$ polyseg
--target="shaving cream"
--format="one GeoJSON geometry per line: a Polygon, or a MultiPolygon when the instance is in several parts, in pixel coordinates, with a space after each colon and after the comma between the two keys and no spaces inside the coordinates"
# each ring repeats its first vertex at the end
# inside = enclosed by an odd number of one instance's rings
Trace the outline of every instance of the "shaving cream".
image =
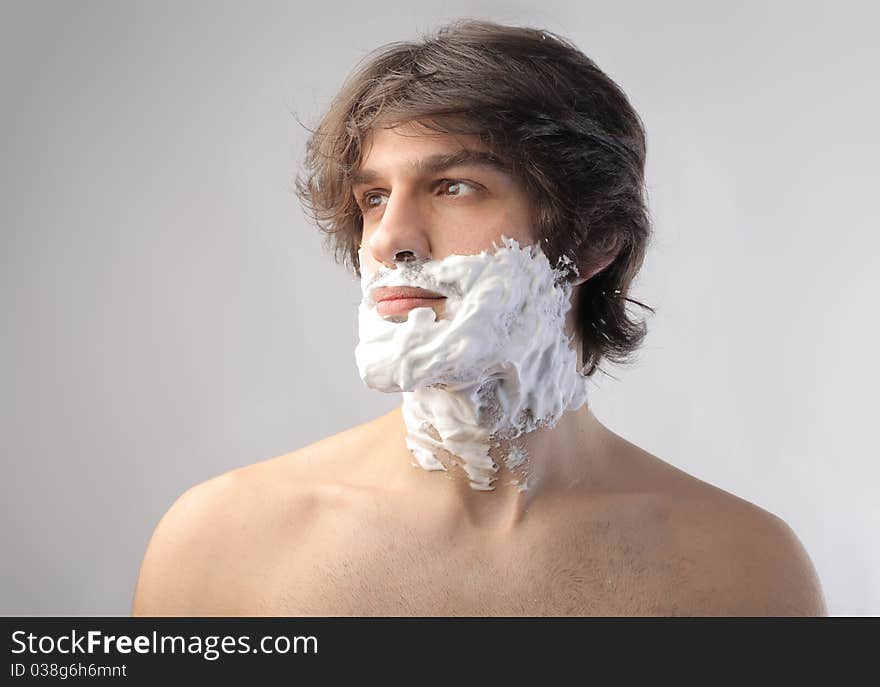
{"type": "Polygon", "coordinates": [[[528,454],[512,440],[536,429],[553,427],[565,411],[579,409],[587,400],[589,379],[577,369],[577,355],[565,330],[566,313],[570,308],[571,285],[564,278],[575,265],[565,256],[554,269],[538,244],[521,247],[517,241],[502,235],[500,245],[476,255],[450,255],[442,259],[397,263],[395,270],[383,268],[371,275],[360,261],[362,298],[359,308],[359,342],[354,352],[359,373],[366,386],[385,392],[402,392],[402,413],[407,429],[406,444],[419,466],[427,470],[446,470],[436,454],[440,448],[459,458],[473,489],[490,490],[498,468],[489,448],[502,446],[508,468],[527,468],[528,454]],[[445,296],[441,320],[431,307],[412,308],[404,319],[380,316],[370,295],[375,287],[416,286],[445,296]]]}

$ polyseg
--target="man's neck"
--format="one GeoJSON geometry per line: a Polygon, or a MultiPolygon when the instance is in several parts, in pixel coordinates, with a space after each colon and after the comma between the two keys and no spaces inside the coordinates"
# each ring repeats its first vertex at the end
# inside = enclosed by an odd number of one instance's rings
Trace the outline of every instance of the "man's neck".
{"type": "MultiPolygon", "coordinates": [[[[442,471],[430,471],[417,468],[406,477],[411,486],[429,493],[431,501],[467,526],[483,529],[489,528],[502,533],[514,530],[527,518],[530,507],[540,500],[552,499],[576,488],[588,490],[597,485],[607,465],[608,431],[595,417],[585,403],[579,410],[565,412],[553,427],[535,430],[518,437],[512,444],[525,450],[526,459],[520,468],[509,469],[506,459],[511,442],[503,442],[489,451],[498,466],[491,490],[476,490],[461,465],[461,458],[441,449],[434,454],[446,469],[442,471]]],[[[396,435],[395,441],[404,444],[406,429],[400,406],[388,415],[396,435]]]]}

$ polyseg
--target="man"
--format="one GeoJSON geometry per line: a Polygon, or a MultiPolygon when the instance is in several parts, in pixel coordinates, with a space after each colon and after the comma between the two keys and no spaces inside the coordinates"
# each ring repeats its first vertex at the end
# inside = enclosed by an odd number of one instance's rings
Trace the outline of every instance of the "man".
{"type": "Polygon", "coordinates": [[[672,467],[604,427],[589,410],[587,383],[603,359],[624,361],[646,333],[625,311],[629,287],[642,262],[649,233],[642,192],[645,146],[639,119],[618,87],[570,43],[548,32],[462,20],[419,44],[394,44],[368,61],[346,83],[308,145],[309,177],[299,185],[300,196],[363,280],[357,365],[366,384],[383,391],[403,391],[404,404],[384,416],[283,456],[232,471],[187,490],[156,527],[143,563],[132,610],[135,615],[821,615],[827,614],[816,571],[798,538],[780,518],[672,467]]]}

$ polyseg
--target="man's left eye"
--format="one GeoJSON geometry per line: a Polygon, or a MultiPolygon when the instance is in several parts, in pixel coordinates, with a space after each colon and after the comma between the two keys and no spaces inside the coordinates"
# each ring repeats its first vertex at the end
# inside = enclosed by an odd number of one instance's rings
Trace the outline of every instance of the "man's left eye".
{"type": "MultiPolygon", "coordinates": [[[[447,190],[451,188],[463,186],[473,190],[476,188],[473,185],[467,182],[462,180],[452,179],[445,179],[440,182],[441,188],[447,190]]],[[[451,195],[460,195],[460,188],[457,188],[451,195]]]]}

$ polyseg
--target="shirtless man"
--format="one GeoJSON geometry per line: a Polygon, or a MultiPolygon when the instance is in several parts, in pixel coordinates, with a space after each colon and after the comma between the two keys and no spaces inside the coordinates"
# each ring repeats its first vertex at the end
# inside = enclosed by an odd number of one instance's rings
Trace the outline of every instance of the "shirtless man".
{"type": "MultiPolygon", "coordinates": [[[[566,395],[552,422],[491,446],[489,463],[480,467],[434,426],[424,444],[414,444],[413,399],[405,394],[405,403],[384,416],[288,454],[231,471],[193,487],[180,496],[157,526],[143,560],[132,615],[386,615],[698,615],[827,615],[815,569],[796,535],[779,517],[685,473],[618,436],[597,420],[586,403],[566,395]],[[509,460],[514,443],[527,461],[509,460]]],[[[401,275],[410,261],[422,261],[427,268],[466,256],[491,255],[503,236],[551,255],[572,254],[578,265],[560,335],[577,341],[568,380],[639,341],[634,329],[601,328],[621,305],[595,299],[610,292],[624,296],[641,260],[641,250],[621,251],[620,228],[639,214],[639,204],[623,204],[602,235],[603,218],[594,212],[584,246],[572,248],[572,234],[548,233],[547,192],[509,152],[524,140],[521,129],[506,142],[480,135],[485,119],[474,124],[475,107],[461,107],[472,117],[445,121],[444,128],[427,128],[416,82],[440,75],[421,97],[439,110],[456,78],[473,85],[497,112],[516,93],[490,65],[508,66],[518,56],[525,65],[513,78],[525,79],[529,64],[547,89],[522,109],[538,117],[536,101],[553,113],[553,91],[594,110],[591,121],[606,125],[607,139],[586,127],[571,134],[584,145],[600,143],[608,158],[551,157],[545,184],[572,178],[569,163],[610,181],[584,191],[584,213],[608,187],[624,195],[633,149],[640,183],[644,160],[625,99],[595,70],[583,86],[599,96],[578,101],[566,85],[566,74],[541,56],[573,55],[574,48],[548,33],[479,22],[459,23],[419,52],[397,47],[372,60],[346,85],[311,146],[313,166],[338,156],[338,189],[326,178],[302,191],[363,277],[361,347],[372,316],[405,328],[417,312],[427,328],[455,320],[450,297],[434,291],[427,300],[404,299],[393,305],[369,300],[367,286],[380,275],[401,275]],[[365,125],[357,147],[340,145],[343,131],[375,102],[395,102],[411,117],[391,116],[393,126],[365,125]],[[388,88],[410,88],[411,101],[391,99],[373,77],[393,74],[398,81],[388,88]],[[333,191],[355,204],[347,216],[326,211],[333,191]]],[[[539,142],[551,155],[569,132],[552,128],[561,118],[531,124],[554,139],[539,142]]],[[[553,400],[557,389],[524,374],[517,384],[553,400]]],[[[364,380],[379,389],[363,347],[357,358],[364,380]]],[[[453,406],[426,401],[438,427],[453,406]]],[[[429,398],[453,397],[470,411],[469,400],[444,385],[429,398]]],[[[644,227],[635,222],[627,245],[644,247],[644,227]]],[[[480,348],[479,338],[462,335],[462,347],[480,348]]],[[[592,62],[567,66],[584,78],[592,62]]],[[[537,342],[554,321],[533,329],[537,342]]],[[[392,355],[395,365],[411,353],[407,348],[392,355]]]]}

